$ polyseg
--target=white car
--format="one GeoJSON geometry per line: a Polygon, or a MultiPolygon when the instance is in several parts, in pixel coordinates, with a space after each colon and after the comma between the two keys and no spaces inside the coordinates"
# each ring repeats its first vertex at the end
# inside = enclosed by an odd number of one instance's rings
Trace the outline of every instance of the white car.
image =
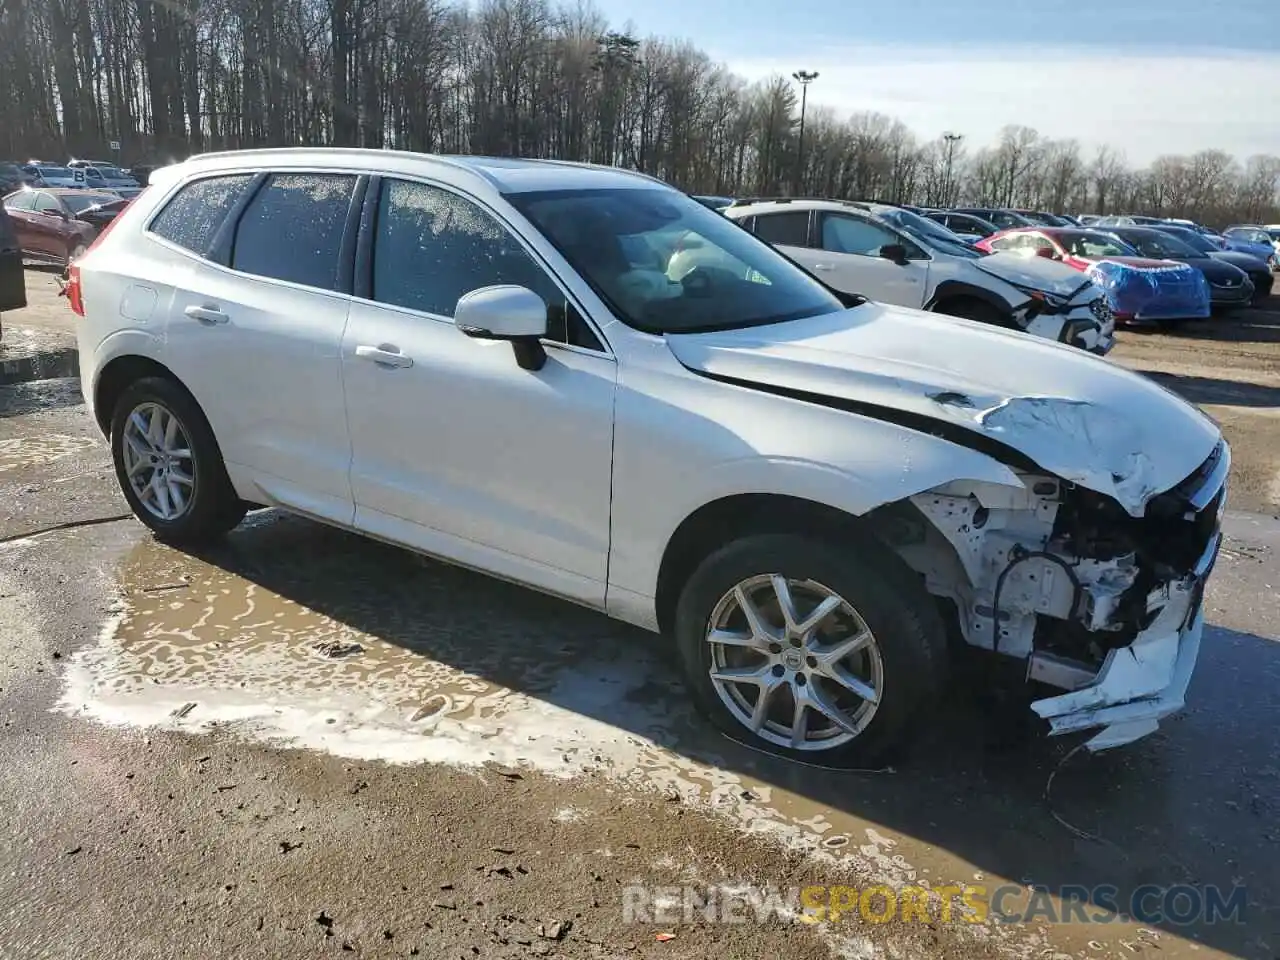
{"type": "Polygon", "coordinates": [[[737,225],[661,182],[620,170],[548,161],[434,157],[377,150],[304,149],[210,154],[165,169],[70,270],[68,297],[77,314],[84,399],[110,444],[120,485],[135,514],[163,540],[195,543],[229,532],[253,505],[272,505],[546,591],[675,639],[692,696],[723,731],[786,756],[869,763],[924,721],[946,683],[948,634],[1024,668],[1026,677],[1059,688],[1032,705],[1056,733],[1092,729],[1094,749],[1136,740],[1181,706],[1202,637],[1201,593],[1217,552],[1230,451],[1212,420],[1153,382],[1080,350],[975,323],[839,296],[737,225]],[[698,245],[719,259],[669,280],[671,259],[698,245]]]}
{"type": "Polygon", "coordinates": [[[721,212],[774,245],[832,287],[879,302],[928,310],[1015,329],[1104,354],[1114,345],[1114,320],[1102,289],[1082,274],[1060,264],[989,254],[977,250],[934,221],[888,205],[826,200],[774,200],[738,203],[721,212]]]}

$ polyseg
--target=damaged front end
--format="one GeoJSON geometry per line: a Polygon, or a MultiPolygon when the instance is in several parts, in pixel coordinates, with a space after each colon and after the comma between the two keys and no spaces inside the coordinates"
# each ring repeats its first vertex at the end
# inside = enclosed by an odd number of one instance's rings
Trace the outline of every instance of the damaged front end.
{"type": "Polygon", "coordinates": [[[1107,354],[1115,344],[1115,318],[1103,294],[1091,284],[1087,284],[1083,289],[1071,298],[1056,297],[1043,291],[1027,290],[1028,300],[1014,311],[1014,322],[1021,329],[1028,333],[1082,349],[1101,356],[1107,354]]]}
{"type": "Polygon", "coordinates": [[[1050,475],[1022,474],[1023,490],[989,484],[957,482],[909,498],[914,510],[900,506],[885,529],[899,554],[924,577],[930,593],[954,603],[961,633],[970,645],[1026,661],[1026,679],[1067,691],[1031,703],[1036,714],[1048,721],[1053,735],[1098,729],[1086,745],[1094,751],[1129,743],[1156,730],[1159,720],[1180,710],[1197,656],[1203,625],[1201,607],[1204,585],[1219,552],[1230,448],[1221,440],[1208,458],[1180,484],[1151,497],[1138,517],[1111,497],[1050,475]]]}

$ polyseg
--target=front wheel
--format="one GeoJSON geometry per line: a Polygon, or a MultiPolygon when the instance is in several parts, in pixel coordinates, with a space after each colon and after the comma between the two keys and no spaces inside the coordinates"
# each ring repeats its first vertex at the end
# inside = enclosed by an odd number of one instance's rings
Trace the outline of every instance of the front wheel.
{"type": "Polygon", "coordinates": [[[946,667],[945,634],[934,602],[913,572],[878,544],[852,542],[839,548],[803,536],[770,534],[742,538],[712,554],[696,569],[677,604],[676,635],[686,679],[697,705],[722,732],[763,750],[786,757],[837,766],[869,765],[880,761],[903,744],[941,691],[946,667]]]}
{"type": "Polygon", "coordinates": [[[112,456],[120,486],[134,514],[162,540],[193,545],[216,539],[237,525],[246,513],[246,506],[238,499],[228,477],[212,429],[193,398],[179,384],[162,377],[148,377],[135,382],[123,391],[114,409],[111,433],[112,456]]]}
{"type": "Polygon", "coordinates": [[[74,243],[67,251],[65,262],[65,267],[69,269],[72,264],[83,256],[87,251],[87,246],[82,243],[74,243]]]}

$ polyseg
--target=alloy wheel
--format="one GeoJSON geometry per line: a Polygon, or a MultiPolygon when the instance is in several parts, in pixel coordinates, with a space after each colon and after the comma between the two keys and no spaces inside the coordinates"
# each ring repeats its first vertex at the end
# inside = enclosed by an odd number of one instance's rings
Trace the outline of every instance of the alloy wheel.
{"type": "Polygon", "coordinates": [[[135,407],[127,419],[122,439],[122,450],[126,476],[136,498],[149,513],[161,520],[172,522],[186,514],[194,501],[196,490],[196,465],[186,430],[173,412],[156,402],[146,402],[135,407]]]}
{"type": "Polygon", "coordinates": [[[880,647],[872,631],[851,604],[834,591],[817,581],[791,579],[779,574],[763,574],[739,582],[720,599],[709,618],[706,640],[710,648],[710,678],[723,704],[742,726],[773,745],[801,751],[823,751],[838,748],[860,735],[874,717],[883,696],[884,668],[880,647]]]}

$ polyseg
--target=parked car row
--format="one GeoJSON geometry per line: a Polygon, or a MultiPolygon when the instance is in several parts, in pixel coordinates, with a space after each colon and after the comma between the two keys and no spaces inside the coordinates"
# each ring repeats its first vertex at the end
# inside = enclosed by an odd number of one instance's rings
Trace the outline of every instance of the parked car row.
{"type": "Polygon", "coordinates": [[[1218,552],[1231,453],[1214,421],[1153,381],[1065,343],[1100,351],[1111,338],[1108,306],[1096,283],[1061,262],[978,251],[936,223],[897,206],[819,201],[740,200],[720,214],[648,176],[580,164],[309,148],[210,154],[165,169],[71,268],[67,299],[76,314],[84,400],[110,445],[119,484],[134,513],[164,540],[195,544],[225,534],[256,504],[282,508],[546,591],[673,638],[692,699],[721,730],[766,751],[827,764],[874,764],[923,727],[946,689],[952,638],[1000,667],[970,677],[1020,672],[1039,694],[1030,707],[1056,734],[1089,731],[1091,751],[1133,742],[1182,707],[1201,642],[1203,591],[1218,552]],[[872,282],[884,304],[855,295],[872,282]]]}
{"type": "Polygon", "coordinates": [[[1220,249],[1199,227],[1158,221],[1156,226],[1100,224],[1091,229],[1072,224],[1072,218],[1040,211],[987,208],[931,209],[876,202],[699,196],[694,198],[774,243],[789,256],[843,292],[861,294],[883,302],[940,312],[1048,336],[1104,353],[1113,345],[1115,320],[1177,322],[1267,301],[1275,281],[1270,260],[1237,251],[1220,249]],[[1089,331],[1081,304],[1087,304],[1098,327],[1089,331]]]}
{"type": "Polygon", "coordinates": [[[1102,279],[1113,312],[1120,321],[1141,320],[1175,321],[1207,317],[1215,310],[1223,311],[1263,302],[1270,297],[1274,280],[1268,264],[1245,254],[1216,250],[1210,242],[1188,228],[1125,226],[1089,228],[1019,228],[1000,232],[976,243],[984,251],[1050,259],[1102,279]]]}
{"type": "Polygon", "coordinates": [[[141,192],[142,184],[130,173],[109,162],[96,160],[73,159],[65,165],[34,159],[22,164],[0,161],[0,196],[22,187],[43,188],[70,188],[110,192],[129,200],[141,192]]]}
{"type": "MultiPolygon", "coordinates": [[[[926,310],[1027,332],[1103,354],[1114,345],[1114,321],[1102,292],[1087,278],[1057,264],[989,256],[939,224],[907,208],[879,203],[779,198],[737,200],[721,212],[775,246],[835,289],[884,303],[926,310]]],[[[690,250],[683,261],[673,261],[669,275],[675,280],[704,259],[699,250],[690,250]]]]}

